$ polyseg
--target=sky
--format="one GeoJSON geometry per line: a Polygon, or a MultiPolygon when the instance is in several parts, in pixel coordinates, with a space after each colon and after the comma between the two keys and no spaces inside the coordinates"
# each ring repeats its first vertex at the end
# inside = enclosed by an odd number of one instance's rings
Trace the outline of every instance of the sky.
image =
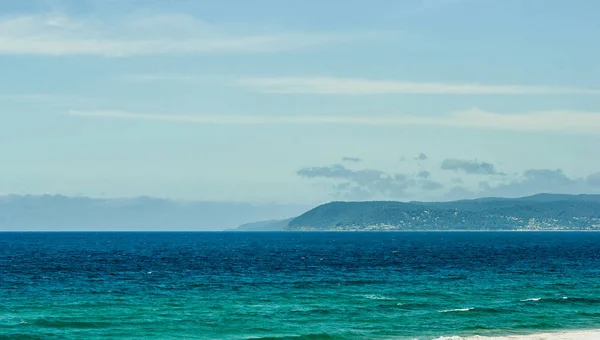
{"type": "Polygon", "coordinates": [[[0,194],[54,194],[97,197],[153,196],[172,199],[229,202],[312,204],[335,200],[447,200],[493,196],[517,197],[543,192],[566,193],[600,193],[600,44],[595,43],[600,32],[600,2],[593,0],[327,0],[205,0],[6,0],[0,2],[0,194]]]}

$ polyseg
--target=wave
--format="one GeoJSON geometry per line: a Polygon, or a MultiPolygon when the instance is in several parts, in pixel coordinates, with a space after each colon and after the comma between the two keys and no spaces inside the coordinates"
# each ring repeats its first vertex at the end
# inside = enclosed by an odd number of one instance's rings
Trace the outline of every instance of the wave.
{"type": "Polygon", "coordinates": [[[543,298],[526,298],[528,299],[519,300],[522,302],[537,301],[541,300],[543,298]]]}
{"type": "Polygon", "coordinates": [[[42,318],[33,321],[30,323],[36,326],[48,328],[76,328],[81,329],[102,328],[106,328],[115,325],[111,322],[93,321],[74,321],[54,319],[42,318]]]}
{"type": "Polygon", "coordinates": [[[418,310],[421,309],[427,309],[431,308],[431,304],[426,302],[399,302],[395,304],[395,307],[398,307],[404,309],[418,310]]]}
{"type": "Polygon", "coordinates": [[[573,297],[561,296],[563,297],[541,298],[537,297],[533,298],[529,298],[520,300],[520,302],[542,302],[551,303],[566,302],[575,303],[594,304],[599,303],[600,299],[594,298],[585,298],[573,297]]]}
{"type": "Polygon", "coordinates": [[[362,296],[367,299],[376,300],[395,300],[392,298],[381,295],[373,294],[370,294],[362,296]]]}
{"type": "Polygon", "coordinates": [[[524,335],[494,336],[480,336],[478,335],[465,337],[455,336],[445,336],[434,339],[435,340],[595,340],[600,339],[600,330],[581,330],[577,331],[567,331],[548,333],[540,333],[524,335]]]}
{"type": "Polygon", "coordinates": [[[31,335],[27,334],[17,333],[14,333],[10,334],[0,334],[0,340],[11,340],[15,339],[32,340],[41,340],[45,339],[44,337],[31,335]]]}
{"type": "Polygon", "coordinates": [[[444,313],[453,312],[464,312],[474,310],[474,308],[461,308],[459,309],[442,310],[438,312],[444,313]]]}
{"type": "Polygon", "coordinates": [[[567,300],[570,302],[582,303],[587,304],[596,304],[600,303],[600,298],[592,298],[586,297],[582,298],[578,297],[562,297],[561,299],[567,300]]]}
{"type": "Polygon", "coordinates": [[[466,308],[460,308],[444,310],[439,310],[440,313],[444,313],[465,312],[482,313],[486,314],[493,313],[503,313],[510,312],[510,310],[506,309],[497,308],[491,307],[470,307],[466,308]]]}
{"type": "Polygon", "coordinates": [[[292,313],[305,314],[314,315],[318,315],[331,314],[333,310],[321,308],[296,308],[289,311],[292,313]]]}
{"type": "Polygon", "coordinates": [[[250,338],[250,340],[328,340],[341,339],[337,336],[324,333],[319,333],[317,334],[296,335],[284,336],[276,336],[258,337],[250,338]]]}

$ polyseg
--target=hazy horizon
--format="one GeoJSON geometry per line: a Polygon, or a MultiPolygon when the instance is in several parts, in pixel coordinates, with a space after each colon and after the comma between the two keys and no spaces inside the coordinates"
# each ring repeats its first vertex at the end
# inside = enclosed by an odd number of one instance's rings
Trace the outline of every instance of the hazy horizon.
{"type": "MultiPolygon", "coordinates": [[[[219,202],[203,201],[181,201],[152,197],[106,198],[98,198],[79,196],[47,195],[0,195],[0,231],[179,231],[216,231],[236,228],[249,223],[290,219],[300,216],[328,202],[311,205],[272,203],[219,202]]],[[[559,201],[564,197],[554,194],[539,194],[530,202],[559,201]]],[[[600,194],[584,200],[600,201],[600,194]]],[[[569,195],[566,199],[571,200],[576,196],[569,195]]]]}

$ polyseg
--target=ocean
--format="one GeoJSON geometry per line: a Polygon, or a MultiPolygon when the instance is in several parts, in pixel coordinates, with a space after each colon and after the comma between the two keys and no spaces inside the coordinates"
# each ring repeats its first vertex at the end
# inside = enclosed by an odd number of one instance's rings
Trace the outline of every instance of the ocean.
{"type": "Polygon", "coordinates": [[[247,233],[225,232],[167,233],[0,233],[0,339],[404,339],[475,339],[479,336],[497,339],[600,339],[600,285],[600,233],[554,232],[332,232],[247,233]]]}

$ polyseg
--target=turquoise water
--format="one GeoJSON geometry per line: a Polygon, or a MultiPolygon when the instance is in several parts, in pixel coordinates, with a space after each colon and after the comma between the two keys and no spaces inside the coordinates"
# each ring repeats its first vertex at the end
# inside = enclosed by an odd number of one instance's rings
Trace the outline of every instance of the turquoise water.
{"type": "Polygon", "coordinates": [[[444,336],[505,335],[600,328],[600,233],[0,233],[0,339],[90,339],[99,338],[154,339],[432,339],[444,336]]]}

